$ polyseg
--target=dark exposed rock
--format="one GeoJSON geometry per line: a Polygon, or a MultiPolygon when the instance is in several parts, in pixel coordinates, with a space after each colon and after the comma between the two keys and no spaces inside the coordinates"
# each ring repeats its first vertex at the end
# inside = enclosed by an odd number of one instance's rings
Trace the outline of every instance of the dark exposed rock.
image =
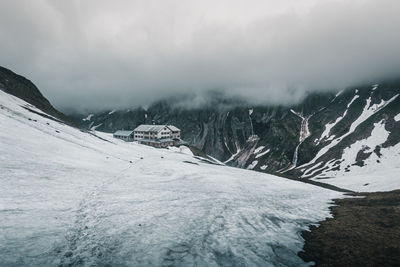
{"type": "Polygon", "coordinates": [[[59,119],[64,122],[73,123],[70,119],[62,113],[55,109],[48,100],[44,97],[36,86],[29,80],[24,77],[19,75],[15,73],[10,70],[0,66],[0,89],[19,98],[20,98],[33,105],[44,112],[59,119]]]}

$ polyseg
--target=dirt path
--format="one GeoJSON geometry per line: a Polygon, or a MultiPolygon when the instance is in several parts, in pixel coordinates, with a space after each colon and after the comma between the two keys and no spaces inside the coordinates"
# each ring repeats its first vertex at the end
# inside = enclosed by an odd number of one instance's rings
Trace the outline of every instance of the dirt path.
{"type": "Polygon", "coordinates": [[[298,254],[303,260],[316,262],[317,266],[400,266],[400,190],[389,192],[356,194],[364,198],[357,198],[339,199],[335,200],[336,206],[331,208],[334,218],[323,221],[319,227],[311,226],[311,232],[303,232],[302,235],[305,240],[304,251],[298,254]]]}

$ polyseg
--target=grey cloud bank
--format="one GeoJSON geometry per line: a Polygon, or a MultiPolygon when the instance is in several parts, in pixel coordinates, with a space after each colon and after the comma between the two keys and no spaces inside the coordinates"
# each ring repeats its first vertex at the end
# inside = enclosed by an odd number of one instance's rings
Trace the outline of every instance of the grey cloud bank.
{"type": "Polygon", "coordinates": [[[312,0],[302,1],[173,1],[122,1],[50,1],[6,0],[0,2],[0,64],[30,78],[57,107],[64,109],[95,109],[144,105],[158,99],[176,94],[202,94],[210,90],[222,90],[231,95],[243,96],[256,103],[273,104],[295,103],[310,91],[336,90],[362,82],[375,82],[385,78],[400,77],[400,17],[397,13],[400,8],[400,1],[395,0],[321,1],[312,0]]]}

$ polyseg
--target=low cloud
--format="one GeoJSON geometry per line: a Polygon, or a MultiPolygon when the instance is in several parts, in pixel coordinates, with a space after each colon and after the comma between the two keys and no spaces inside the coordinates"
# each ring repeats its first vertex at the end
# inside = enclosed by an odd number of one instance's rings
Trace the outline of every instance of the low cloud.
{"type": "Polygon", "coordinates": [[[180,1],[176,0],[156,1],[107,1],[93,0],[83,1],[39,0],[34,2],[29,0],[5,0],[0,3],[0,64],[31,79],[56,106],[62,109],[95,109],[143,106],[161,98],[184,94],[198,95],[197,100],[206,92],[220,90],[231,96],[243,96],[249,101],[260,104],[285,104],[298,102],[309,91],[335,91],[354,84],[374,82],[383,79],[400,76],[400,35],[397,30],[400,25],[400,2],[396,0],[320,1],[315,0],[299,1],[246,1],[242,0],[222,1],[180,1]]]}

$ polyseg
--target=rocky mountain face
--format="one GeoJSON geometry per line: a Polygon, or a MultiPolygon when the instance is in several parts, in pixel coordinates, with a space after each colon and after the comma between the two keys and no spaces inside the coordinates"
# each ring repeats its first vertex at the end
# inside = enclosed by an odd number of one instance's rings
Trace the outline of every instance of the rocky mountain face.
{"type": "Polygon", "coordinates": [[[68,117],[54,108],[31,81],[5,68],[0,67],[0,90],[18,97],[32,104],[22,107],[32,112],[53,119],[69,123],[82,129],[112,132],[122,129],[133,129],[141,124],[172,124],[182,129],[182,138],[204,155],[205,153],[231,166],[291,177],[309,179],[324,179],[324,183],[353,187],[352,181],[366,189],[372,190],[374,186],[362,180],[368,173],[373,172],[376,179],[391,181],[398,178],[400,155],[400,80],[346,89],[336,94],[330,93],[311,93],[299,104],[291,106],[252,106],[240,99],[229,98],[219,93],[211,92],[206,105],[190,107],[187,97],[178,97],[157,102],[145,109],[141,108],[107,111],[90,114],[72,114],[68,117]],[[351,181],[346,178],[349,172],[352,176],[351,181]]]}
{"type": "Polygon", "coordinates": [[[93,114],[73,115],[74,120],[80,127],[110,132],[120,129],[133,129],[141,123],[174,124],[182,130],[183,139],[212,156],[229,165],[259,171],[298,177],[323,177],[337,171],[345,172],[356,166],[362,166],[373,159],[373,164],[379,164],[383,150],[393,148],[399,155],[400,151],[397,145],[400,140],[400,81],[395,81],[378,85],[369,85],[346,89],[337,94],[327,93],[311,94],[296,106],[251,106],[239,101],[228,101],[222,97],[215,96],[211,104],[201,108],[187,108],[176,104],[179,99],[161,101],[153,104],[148,109],[114,110],[93,114]]]}
{"type": "Polygon", "coordinates": [[[323,179],[332,176],[343,175],[347,172],[353,172],[362,167],[366,171],[370,168],[374,169],[385,168],[392,165],[397,165],[400,160],[400,84],[399,81],[377,85],[367,86],[346,90],[332,99],[330,104],[313,114],[309,119],[309,127],[311,134],[300,147],[299,154],[303,156],[297,167],[293,172],[304,177],[315,177],[323,179]]]}
{"type": "Polygon", "coordinates": [[[44,112],[61,120],[65,122],[72,122],[69,118],[62,113],[55,109],[48,100],[44,97],[36,86],[29,80],[22,76],[17,74],[6,68],[0,66],[0,90],[4,91],[17,97],[22,99],[31,104],[35,106],[44,112]]]}

